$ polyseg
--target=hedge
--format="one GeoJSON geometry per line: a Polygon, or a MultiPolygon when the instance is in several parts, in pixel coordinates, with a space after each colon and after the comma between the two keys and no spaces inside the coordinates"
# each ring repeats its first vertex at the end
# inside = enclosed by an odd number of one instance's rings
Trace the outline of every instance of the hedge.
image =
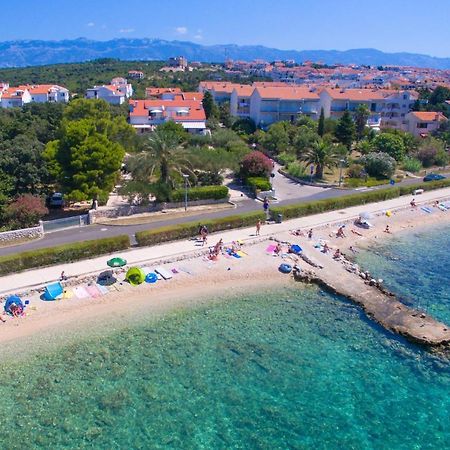
{"type": "Polygon", "coordinates": [[[128,235],[121,235],[113,237],[88,241],[71,243],[59,246],[34,250],[0,257],[0,275],[23,271],[23,270],[63,263],[68,263],[98,256],[116,251],[128,249],[130,246],[130,241],[128,235]]]}
{"type": "MultiPolygon", "coordinates": [[[[214,200],[218,200],[228,198],[229,191],[226,186],[204,186],[200,187],[188,188],[188,201],[205,200],[210,199],[214,200]]],[[[180,202],[184,201],[185,197],[185,189],[179,189],[172,192],[172,202],[180,202]]]]}
{"type": "Polygon", "coordinates": [[[249,226],[255,225],[258,220],[265,220],[265,212],[252,212],[215,219],[208,219],[200,221],[195,221],[179,224],[166,226],[150,230],[142,231],[135,234],[138,246],[147,246],[180,239],[189,238],[198,235],[199,225],[207,225],[209,232],[214,232],[249,226]]]}
{"type": "Polygon", "coordinates": [[[246,180],[246,185],[252,188],[253,192],[256,193],[256,190],[264,191],[268,191],[272,189],[270,182],[267,178],[263,177],[248,177],[246,180]]]}

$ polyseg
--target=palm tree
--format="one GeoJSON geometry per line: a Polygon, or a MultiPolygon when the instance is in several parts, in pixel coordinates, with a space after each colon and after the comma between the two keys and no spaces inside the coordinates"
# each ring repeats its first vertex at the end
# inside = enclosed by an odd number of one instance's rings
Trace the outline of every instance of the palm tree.
{"type": "Polygon", "coordinates": [[[180,145],[179,138],[173,133],[162,130],[157,130],[148,137],[147,141],[144,145],[144,150],[137,154],[130,157],[128,161],[128,165],[131,173],[134,180],[138,181],[151,183],[156,182],[171,189],[175,189],[176,179],[181,180],[183,174],[194,175],[187,153],[184,148],[180,145]]]}
{"type": "Polygon", "coordinates": [[[323,178],[323,174],[324,168],[331,168],[336,166],[338,162],[339,157],[333,144],[321,139],[321,140],[314,142],[309,149],[307,149],[300,159],[308,164],[313,164],[315,167],[315,177],[319,179],[323,178]]]}

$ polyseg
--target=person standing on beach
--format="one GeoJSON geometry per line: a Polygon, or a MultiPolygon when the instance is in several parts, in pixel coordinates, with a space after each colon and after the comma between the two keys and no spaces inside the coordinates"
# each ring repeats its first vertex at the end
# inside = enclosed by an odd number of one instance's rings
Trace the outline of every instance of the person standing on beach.
{"type": "Polygon", "coordinates": [[[313,231],[311,228],[308,232],[308,234],[307,234],[309,239],[312,239],[313,235],[313,231]]]}
{"type": "Polygon", "coordinates": [[[260,234],[261,224],[261,220],[258,220],[256,224],[256,236],[259,236],[260,234]]]}

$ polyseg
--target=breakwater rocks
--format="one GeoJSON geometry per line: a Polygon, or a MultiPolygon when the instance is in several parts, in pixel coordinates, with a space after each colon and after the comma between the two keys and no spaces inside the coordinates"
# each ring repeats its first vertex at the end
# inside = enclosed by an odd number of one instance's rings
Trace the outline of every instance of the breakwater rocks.
{"type": "Polygon", "coordinates": [[[317,284],[324,289],[345,297],[362,307],[367,316],[391,332],[402,335],[410,341],[432,347],[447,346],[450,342],[450,327],[436,320],[423,312],[410,308],[399,301],[396,296],[385,289],[378,280],[374,280],[369,277],[362,276],[361,272],[351,271],[348,266],[349,262],[336,261],[326,255],[318,254],[314,258],[322,268],[317,267],[294,271],[293,275],[295,280],[304,282],[317,284]]]}

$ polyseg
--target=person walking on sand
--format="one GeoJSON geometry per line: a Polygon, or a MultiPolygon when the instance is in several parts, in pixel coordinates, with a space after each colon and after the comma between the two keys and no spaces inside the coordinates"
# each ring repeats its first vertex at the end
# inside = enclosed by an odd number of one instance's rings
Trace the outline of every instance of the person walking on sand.
{"type": "Polygon", "coordinates": [[[308,239],[312,239],[313,235],[313,231],[314,230],[310,229],[307,234],[308,238],[308,239]]]}
{"type": "Polygon", "coordinates": [[[259,236],[260,234],[261,224],[261,220],[258,220],[256,224],[256,236],[259,236]]]}
{"type": "Polygon", "coordinates": [[[413,198],[410,203],[410,205],[412,208],[416,208],[417,206],[415,199],[413,198]]]}
{"type": "Polygon", "coordinates": [[[389,225],[386,225],[386,227],[384,231],[385,233],[389,233],[390,235],[391,231],[389,225]]]}
{"type": "Polygon", "coordinates": [[[203,247],[206,243],[207,245],[207,237],[208,231],[206,226],[203,226],[201,232],[202,245],[203,247]]]}

